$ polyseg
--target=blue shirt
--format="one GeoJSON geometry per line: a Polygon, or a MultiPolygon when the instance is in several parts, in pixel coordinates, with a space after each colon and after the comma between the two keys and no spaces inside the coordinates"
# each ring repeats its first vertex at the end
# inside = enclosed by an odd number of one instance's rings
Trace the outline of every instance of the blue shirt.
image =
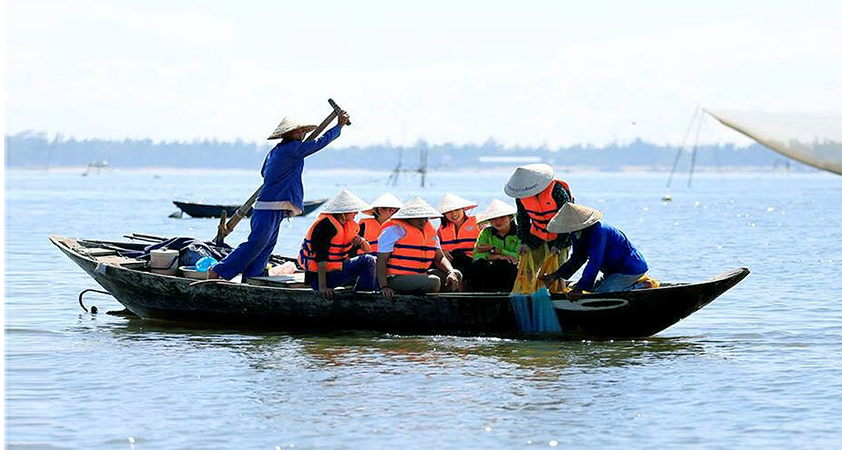
{"type": "Polygon", "coordinates": [[[300,210],[303,208],[304,191],[302,177],[304,165],[304,158],[317,152],[325,147],[340,135],[341,126],[336,125],[319,138],[309,142],[294,140],[284,140],[275,146],[269,153],[264,161],[261,173],[264,179],[264,183],[257,200],[265,202],[276,202],[287,201],[300,210]]]}
{"type": "Polygon", "coordinates": [[[616,273],[632,275],[645,273],[648,269],[648,265],[642,256],[630,242],[623,232],[607,224],[599,222],[583,230],[579,236],[572,232],[573,252],[570,258],[558,271],[563,278],[569,279],[587,260],[588,262],[576,287],[583,290],[592,291],[598,272],[602,271],[604,276],[616,273]]]}

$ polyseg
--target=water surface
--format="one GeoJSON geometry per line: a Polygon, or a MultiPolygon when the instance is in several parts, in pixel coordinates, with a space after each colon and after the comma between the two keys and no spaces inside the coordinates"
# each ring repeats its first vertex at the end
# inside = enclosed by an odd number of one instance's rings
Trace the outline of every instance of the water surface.
{"type": "MultiPolygon", "coordinates": [[[[549,342],[450,336],[408,336],[363,332],[308,334],[194,328],[83,312],[76,302],[77,292],[97,285],[47,241],[48,234],[113,240],[133,231],[164,235],[214,236],[215,220],[168,218],[174,199],[238,204],[261,180],[251,171],[115,171],[81,177],[79,171],[8,171],[6,176],[5,333],[6,355],[6,443],[11,448],[298,448],[382,446],[545,447],[838,447],[842,441],[842,177],[825,174],[698,174],[691,189],[674,189],[672,202],[662,202],[666,174],[564,173],[578,202],[602,209],[605,221],[623,229],[649,261],[653,276],[668,281],[697,281],[743,265],[753,270],[747,279],[707,307],[651,339],[610,342],[549,342]]],[[[307,198],[329,197],[345,186],[369,201],[388,189],[404,198],[418,194],[434,203],[447,190],[485,204],[500,197],[507,173],[432,173],[427,189],[419,189],[417,178],[404,178],[398,188],[385,187],[385,173],[307,171],[307,198]]],[[[293,255],[311,222],[305,218],[284,223],[277,252],[293,255]]],[[[121,308],[112,298],[92,294],[86,301],[107,311],[121,308]]],[[[249,230],[245,222],[227,241],[240,242],[249,230]]]]}

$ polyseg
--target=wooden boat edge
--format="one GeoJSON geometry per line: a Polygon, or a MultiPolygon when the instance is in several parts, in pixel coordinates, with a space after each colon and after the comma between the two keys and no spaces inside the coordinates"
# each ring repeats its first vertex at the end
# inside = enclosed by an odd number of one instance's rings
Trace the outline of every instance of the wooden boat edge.
{"type": "MultiPolygon", "coordinates": [[[[220,288],[227,287],[224,298],[235,299],[248,297],[254,295],[267,297],[276,295],[289,299],[294,296],[296,302],[311,302],[321,308],[330,308],[318,293],[306,288],[296,288],[223,282],[188,287],[193,280],[178,277],[151,273],[131,268],[110,265],[97,271],[98,261],[75,250],[91,241],[54,235],[49,240],[55,245],[99,284],[112,294],[122,304],[139,316],[144,317],[143,311],[137,311],[138,305],[133,309],[131,302],[135,300],[120,301],[121,296],[136,295],[137,286],[165,296],[167,291],[184,294],[188,288],[191,295],[207,298],[222,296],[220,288]],[[125,283],[129,278],[134,285],[125,283]]],[[[628,304],[633,312],[639,302],[678,302],[683,304],[682,309],[672,312],[669,320],[661,321],[663,326],[646,334],[638,334],[633,337],[651,336],[673,325],[714,300],[749,274],[748,268],[739,268],[696,283],[687,283],[653,289],[643,289],[635,291],[585,295],[583,300],[613,298],[628,304]],[[691,294],[702,300],[692,302],[679,297],[689,297],[688,288],[706,290],[704,295],[691,294]]],[[[397,295],[394,301],[409,309],[414,304],[428,304],[432,300],[458,308],[487,308],[503,308],[511,312],[508,293],[472,293],[458,292],[420,295],[397,295]]],[[[384,299],[379,293],[362,293],[339,289],[335,301],[344,302],[352,301],[361,306],[374,307],[384,299]]],[[[522,338],[526,336],[498,330],[474,332],[450,329],[441,331],[448,334],[493,335],[505,335],[522,338]]],[[[563,295],[554,295],[554,305],[561,321],[567,313],[576,316],[584,311],[565,311],[555,305],[563,295]]],[[[607,337],[603,329],[597,329],[583,337],[599,339],[607,337]]],[[[565,331],[565,338],[582,336],[565,331]]],[[[418,332],[436,332],[435,328],[418,332]]],[[[616,335],[617,339],[631,336],[616,335]]]]}
{"type": "MultiPolygon", "coordinates": [[[[275,291],[293,294],[309,294],[314,298],[321,298],[319,294],[308,288],[261,285],[221,281],[219,282],[196,286],[197,290],[203,286],[234,286],[262,291],[275,291]]],[[[460,298],[469,297],[473,299],[491,299],[498,300],[502,298],[508,299],[508,293],[466,293],[454,292],[452,293],[433,293],[421,295],[396,294],[395,299],[432,298],[460,298]]],[[[94,266],[99,263],[95,260],[74,250],[69,246],[67,242],[78,242],[78,239],[53,234],[49,238],[51,242],[70,258],[75,263],[79,266],[78,259],[94,266]]],[[[108,270],[126,271],[138,274],[144,277],[166,279],[167,282],[189,284],[197,280],[168,275],[152,273],[131,268],[112,265],[108,265],[108,270]]],[[[349,289],[338,288],[336,292],[339,297],[366,297],[378,296],[382,295],[374,292],[354,292],[349,289]]],[[[83,270],[91,275],[87,268],[80,266],[83,270]]]]}

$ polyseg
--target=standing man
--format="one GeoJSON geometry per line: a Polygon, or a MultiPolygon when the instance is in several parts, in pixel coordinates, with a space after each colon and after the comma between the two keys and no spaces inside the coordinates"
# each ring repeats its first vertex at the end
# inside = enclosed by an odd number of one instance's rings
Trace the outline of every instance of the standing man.
{"type": "Polygon", "coordinates": [[[304,158],[313,154],[324,148],[339,136],[342,128],[350,121],[349,115],[343,110],[339,115],[337,124],[316,140],[306,142],[302,141],[307,133],[314,130],[317,126],[298,123],[285,117],[268,139],[283,139],[268,153],[261,170],[264,183],[257,200],[250,220],[251,230],[248,238],[218,264],[209,270],[209,278],[218,278],[231,279],[241,272],[244,279],[263,275],[268,261],[277,241],[280,223],[283,218],[292,216],[302,213],[304,193],[302,177],[304,165],[304,158]]]}
{"type": "Polygon", "coordinates": [[[573,197],[568,184],[556,178],[553,170],[548,164],[531,164],[524,166],[518,167],[507,182],[504,191],[508,196],[516,199],[518,228],[517,235],[521,242],[519,252],[523,254],[531,250],[536,267],[540,267],[549,252],[560,253],[565,248],[569,246],[569,235],[553,233],[546,228],[549,222],[567,202],[573,202],[573,197]]]}

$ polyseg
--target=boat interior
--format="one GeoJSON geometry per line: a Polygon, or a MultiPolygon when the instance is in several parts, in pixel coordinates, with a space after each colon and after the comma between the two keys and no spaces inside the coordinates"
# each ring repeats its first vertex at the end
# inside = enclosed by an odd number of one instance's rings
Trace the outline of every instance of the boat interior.
{"type": "MultiPolygon", "coordinates": [[[[138,233],[123,235],[133,242],[128,242],[76,239],[52,235],[51,240],[99,263],[130,269],[195,280],[207,280],[207,272],[198,272],[191,267],[180,267],[167,273],[155,270],[151,266],[149,257],[137,258],[126,255],[144,250],[149,245],[162,242],[168,238],[153,235],[138,233]]],[[[246,283],[251,285],[276,287],[309,289],[309,285],[305,283],[305,272],[297,268],[294,273],[272,274],[268,276],[247,278],[246,283]]],[[[270,265],[276,267],[296,261],[291,258],[273,255],[270,259],[270,265]]],[[[691,284],[689,283],[667,283],[661,282],[659,287],[670,287],[691,284]]],[[[459,294],[480,295],[499,295],[502,293],[474,292],[465,292],[459,294]]],[[[239,275],[230,281],[237,283],[242,282],[239,275]]]]}
{"type": "MultiPolygon", "coordinates": [[[[140,258],[132,257],[127,255],[143,250],[151,244],[162,242],[167,238],[158,236],[136,233],[123,236],[135,242],[121,242],[77,239],[55,236],[50,237],[55,241],[66,246],[70,249],[99,263],[136,270],[160,273],[158,274],[197,280],[207,279],[207,273],[197,271],[190,267],[179,267],[168,272],[155,270],[151,265],[148,257],[140,258]]],[[[293,288],[308,288],[304,281],[305,272],[298,270],[293,273],[280,274],[261,277],[251,277],[246,280],[247,284],[266,286],[293,288]]],[[[271,255],[270,264],[275,267],[294,260],[276,255],[271,255]]],[[[242,278],[238,275],[232,282],[240,282],[242,278]]]]}

